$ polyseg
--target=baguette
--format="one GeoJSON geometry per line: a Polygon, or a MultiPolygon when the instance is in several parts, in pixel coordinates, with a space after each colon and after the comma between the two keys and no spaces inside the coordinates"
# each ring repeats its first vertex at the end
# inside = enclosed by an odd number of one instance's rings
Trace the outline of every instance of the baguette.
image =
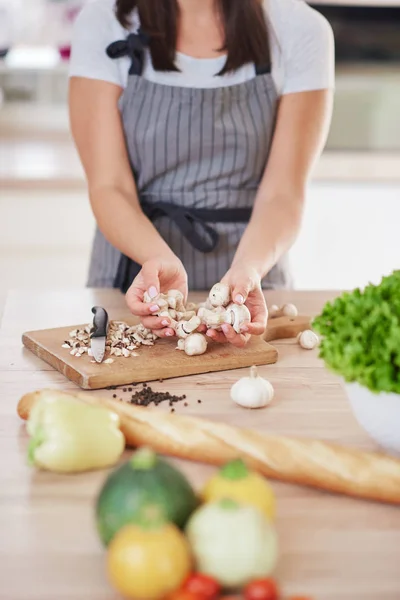
{"type": "Polygon", "coordinates": [[[400,504],[400,460],[382,454],[343,448],[330,443],[309,439],[298,439],[266,435],[257,432],[193,417],[186,417],[128,404],[118,401],[83,393],[68,394],[58,390],[44,390],[24,395],[18,405],[18,414],[23,419],[27,419],[33,405],[42,398],[49,397],[77,398],[88,404],[105,406],[119,415],[123,432],[128,446],[149,446],[158,453],[219,466],[230,460],[240,457],[252,468],[270,478],[320,489],[335,493],[387,503],[400,504]]]}

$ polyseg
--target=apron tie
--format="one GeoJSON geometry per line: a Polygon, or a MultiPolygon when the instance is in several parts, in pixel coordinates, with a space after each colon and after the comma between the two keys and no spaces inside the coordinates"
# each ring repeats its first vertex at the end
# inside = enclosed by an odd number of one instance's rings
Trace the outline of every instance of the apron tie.
{"type": "MultiPolygon", "coordinates": [[[[144,213],[152,222],[161,217],[168,217],[176,224],[182,234],[195,249],[204,253],[209,253],[215,250],[219,241],[219,233],[208,223],[247,223],[251,218],[252,208],[201,209],[189,208],[166,202],[142,202],[141,207],[144,213]]],[[[121,255],[116,276],[114,282],[114,287],[119,288],[123,293],[127,291],[132,282],[141,270],[141,266],[134,262],[124,255],[121,255]]]]}
{"type": "Polygon", "coordinates": [[[142,202],[141,206],[143,211],[152,222],[161,217],[169,217],[177,226],[180,230],[182,234],[195,249],[204,253],[210,253],[214,251],[218,244],[219,238],[219,233],[208,223],[219,223],[248,222],[250,218],[252,210],[251,208],[202,209],[190,208],[166,202],[158,202],[152,203],[142,202]]]}
{"type": "Polygon", "coordinates": [[[131,61],[131,66],[129,71],[129,75],[141,75],[143,69],[145,48],[149,45],[150,39],[148,35],[140,28],[137,33],[130,33],[126,39],[117,41],[112,43],[107,47],[106,52],[109,58],[116,59],[126,56],[130,57],[131,61]]]}
{"type": "Polygon", "coordinates": [[[182,234],[196,250],[205,253],[212,252],[216,247],[218,243],[219,237],[218,233],[209,225],[206,222],[198,212],[194,209],[164,202],[158,202],[154,203],[142,203],[142,210],[152,222],[161,217],[169,217],[177,226],[182,234]]]}

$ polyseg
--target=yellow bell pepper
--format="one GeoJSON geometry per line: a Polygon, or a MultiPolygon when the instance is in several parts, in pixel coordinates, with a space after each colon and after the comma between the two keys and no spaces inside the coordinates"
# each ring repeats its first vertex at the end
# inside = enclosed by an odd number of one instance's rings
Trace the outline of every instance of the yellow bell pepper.
{"type": "Polygon", "coordinates": [[[219,470],[206,484],[203,490],[202,497],[204,502],[212,502],[225,498],[257,507],[271,520],[275,519],[276,505],[275,497],[271,487],[264,477],[255,472],[249,470],[241,459],[237,459],[228,463],[219,470]]]}
{"type": "Polygon", "coordinates": [[[122,454],[125,446],[125,439],[119,428],[120,422],[118,415],[111,411],[102,407],[90,406],[78,400],[58,397],[56,392],[53,396],[42,398],[32,409],[27,425],[27,430],[31,437],[28,449],[28,461],[31,466],[36,466],[43,469],[60,473],[72,473],[108,467],[115,464],[122,454]]]}

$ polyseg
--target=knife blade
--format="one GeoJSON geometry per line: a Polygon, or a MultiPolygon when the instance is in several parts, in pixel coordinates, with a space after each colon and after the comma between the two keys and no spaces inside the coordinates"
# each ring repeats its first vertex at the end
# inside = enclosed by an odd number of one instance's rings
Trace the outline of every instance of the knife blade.
{"type": "Polygon", "coordinates": [[[94,358],[97,363],[101,363],[103,361],[105,353],[109,319],[106,311],[103,307],[95,306],[91,309],[94,315],[93,324],[90,335],[91,343],[91,351],[94,358]]]}

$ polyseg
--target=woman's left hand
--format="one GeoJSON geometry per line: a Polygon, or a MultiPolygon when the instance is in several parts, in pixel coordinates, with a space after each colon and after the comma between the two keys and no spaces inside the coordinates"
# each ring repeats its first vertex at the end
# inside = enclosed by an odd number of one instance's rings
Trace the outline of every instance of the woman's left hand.
{"type": "Polygon", "coordinates": [[[266,328],[268,316],[268,311],[264,295],[261,286],[261,278],[255,269],[241,265],[231,266],[231,268],[224,277],[221,282],[230,286],[233,301],[237,304],[245,304],[249,310],[251,315],[252,322],[242,327],[240,333],[236,333],[232,326],[227,324],[222,325],[222,331],[216,331],[211,329],[207,331],[207,336],[213,340],[221,343],[228,342],[237,347],[244,347],[247,343],[252,335],[262,335],[266,328]]]}

